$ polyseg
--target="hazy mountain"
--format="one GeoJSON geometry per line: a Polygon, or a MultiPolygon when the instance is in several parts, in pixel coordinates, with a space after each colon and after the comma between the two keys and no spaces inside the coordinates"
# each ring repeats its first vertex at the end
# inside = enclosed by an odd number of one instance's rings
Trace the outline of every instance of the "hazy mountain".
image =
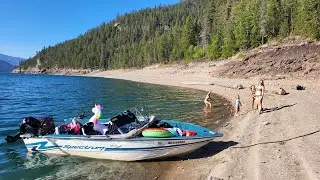
{"type": "MultiPolygon", "coordinates": [[[[4,61],[14,66],[19,65],[20,60],[21,61],[24,61],[25,59],[17,57],[14,57],[6,55],[0,53],[0,60],[4,61]]],[[[0,67],[2,67],[1,65],[0,67]]]]}
{"type": "Polygon", "coordinates": [[[2,60],[0,60],[0,72],[11,72],[14,68],[14,66],[10,64],[9,63],[2,60]]]}

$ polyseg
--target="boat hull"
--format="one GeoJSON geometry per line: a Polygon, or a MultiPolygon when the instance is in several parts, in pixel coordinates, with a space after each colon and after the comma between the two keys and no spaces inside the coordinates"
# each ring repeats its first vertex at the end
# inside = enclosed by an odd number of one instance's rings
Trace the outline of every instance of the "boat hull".
{"type": "Polygon", "coordinates": [[[144,138],[124,139],[114,140],[116,139],[98,138],[91,138],[87,137],[75,138],[70,137],[66,138],[50,137],[42,136],[44,137],[38,137],[22,138],[28,150],[32,152],[40,152],[53,154],[78,156],[92,158],[125,161],[136,161],[150,159],[166,158],[168,157],[177,156],[191,152],[203,146],[212,141],[215,137],[197,138],[159,138],[144,138]]]}

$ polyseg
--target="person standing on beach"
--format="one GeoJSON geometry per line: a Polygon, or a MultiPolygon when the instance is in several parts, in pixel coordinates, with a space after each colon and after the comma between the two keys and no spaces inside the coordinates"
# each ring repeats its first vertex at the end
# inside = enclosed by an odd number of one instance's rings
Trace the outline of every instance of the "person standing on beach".
{"type": "Polygon", "coordinates": [[[264,81],[262,80],[260,80],[257,87],[256,86],[255,97],[255,102],[258,107],[259,113],[260,115],[262,112],[262,102],[263,100],[265,87],[264,86],[264,81]]]}
{"type": "Polygon", "coordinates": [[[255,108],[255,93],[256,89],[254,85],[253,84],[250,88],[250,102],[252,110],[252,112],[255,108]]]}
{"type": "Polygon", "coordinates": [[[207,108],[208,107],[212,107],[211,101],[210,103],[209,100],[212,100],[210,96],[211,92],[208,92],[204,100],[204,102],[207,108]]]}
{"type": "Polygon", "coordinates": [[[238,94],[235,101],[235,116],[239,116],[239,114],[238,114],[240,111],[240,106],[242,106],[240,99],[240,97],[238,94]]]}

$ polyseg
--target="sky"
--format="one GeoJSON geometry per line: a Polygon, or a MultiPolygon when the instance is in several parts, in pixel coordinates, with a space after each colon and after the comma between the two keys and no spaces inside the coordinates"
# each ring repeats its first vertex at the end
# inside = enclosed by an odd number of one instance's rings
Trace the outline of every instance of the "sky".
{"type": "Polygon", "coordinates": [[[0,53],[17,57],[28,58],[33,56],[44,47],[52,46],[60,42],[74,38],[99,25],[104,22],[108,22],[115,18],[118,14],[121,15],[125,13],[149,7],[154,7],[159,5],[175,4],[181,0],[89,0],[23,0],[0,0],[0,53]]]}

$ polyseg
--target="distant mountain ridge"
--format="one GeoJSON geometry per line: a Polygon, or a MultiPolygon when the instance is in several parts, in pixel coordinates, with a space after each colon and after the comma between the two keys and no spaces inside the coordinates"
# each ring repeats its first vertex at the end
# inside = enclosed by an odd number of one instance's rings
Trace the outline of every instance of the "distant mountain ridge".
{"type": "MultiPolygon", "coordinates": [[[[9,56],[4,54],[1,54],[0,52],[0,60],[4,61],[8,63],[13,66],[16,66],[20,64],[18,63],[25,60],[25,59],[18,57],[9,56]]],[[[1,65],[0,67],[2,67],[1,65]]]]}
{"type": "Polygon", "coordinates": [[[14,68],[14,66],[5,61],[1,60],[0,61],[0,72],[11,72],[14,68]]]}

